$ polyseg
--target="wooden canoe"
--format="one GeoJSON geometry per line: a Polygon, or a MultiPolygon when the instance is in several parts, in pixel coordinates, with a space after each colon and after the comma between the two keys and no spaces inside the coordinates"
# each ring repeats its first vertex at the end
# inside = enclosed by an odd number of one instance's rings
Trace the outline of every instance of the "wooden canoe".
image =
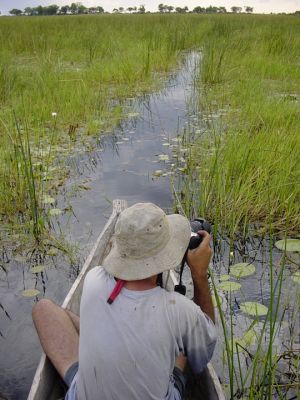
{"type": "MultiPolygon", "coordinates": [[[[81,296],[84,278],[88,271],[95,266],[100,265],[110,249],[110,242],[118,216],[127,206],[126,201],[118,200],[114,200],[112,213],[103,230],[99,236],[91,252],[87,258],[78,276],[66,297],[62,305],[63,308],[69,309],[75,313],[79,314],[81,296]]],[[[28,396],[28,400],[58,400],[63,399],[66,391],[66,387],[58,375],[51,363],[43,352],[34,377],[30,392],[28,396]]],[[[188,387],[187,399],[192,399],[199,400],[203,399],[208,400],[225,400],[225,398],[220,383],[213,366],[209,363],[200,376],[193,377],[193,381],[188,387]]],[[[164,285],[168,290],[172,290],[177,282],[174,271],[170,271],[163,277],[164,285]]]]}

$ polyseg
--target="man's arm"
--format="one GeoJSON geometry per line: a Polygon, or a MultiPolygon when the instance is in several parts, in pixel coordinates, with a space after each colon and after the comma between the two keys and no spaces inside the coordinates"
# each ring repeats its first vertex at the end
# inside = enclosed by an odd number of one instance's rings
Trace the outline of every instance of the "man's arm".
{"type": "Polygon", "coordinates": [[[211,319],[215,324],[215,317],[213,304],[208,282],[208,268],[210,260],[212,255],[212,251],[209,244],[211,237],[206,231],[200,231],[198,232],[203,238],[201,244],[195,249],[188,251],[187,258],[187,262],[190,268],[193,282],[194,286],[194,301],[211,319]]]}

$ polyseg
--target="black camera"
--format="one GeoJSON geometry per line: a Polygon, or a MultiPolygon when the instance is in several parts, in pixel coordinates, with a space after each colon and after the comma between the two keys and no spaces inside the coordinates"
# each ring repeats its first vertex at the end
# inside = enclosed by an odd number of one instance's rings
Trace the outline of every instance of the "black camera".
{"type": "Polygon", "coordinates": [[[201,230],[208,232],[210,235],[211,231],[211,225],[208,221],[203,218],[198,218],[191,221],[191,229],[192,231],[188,249],[194,249],[198,247],[203,239],[197,232],[201,230]]]}
{"type": "Polygon", "coordinates": [[[186,257],[188,249],[194,249],[198,247],[202,241],[203,238],[199,235],[198,236],[198,231],[203,230],[209,233],[210,234],[212,229],[211,225],[208,221],[203,218],[198,218],[191,221],[191,229],[192,231],[190,240],[187,251],[186,252],[183,258],[181,265],[179,279],[179,284],[175,286],[174,290],[179,293],[183,295],[187,294],[186,293],[186,289],[185,285],[183,285],[182,281],[182,277],[184,266],[186,261],[186,257]]]}

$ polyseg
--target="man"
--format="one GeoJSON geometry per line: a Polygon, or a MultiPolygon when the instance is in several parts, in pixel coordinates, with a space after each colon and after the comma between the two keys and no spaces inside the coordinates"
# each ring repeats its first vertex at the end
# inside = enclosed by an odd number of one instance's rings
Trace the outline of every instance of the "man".
{"type": "Polygon", "coordinates": [[[210,236],[207,232],[199,231],[203,238],[199,247],[188,251],[187,259],[191,272],[194,285],[194,302],[175,292],[168,292],[156,284],[158,275],[179,265],[187,249],[191,233],[189,221],[183,216],[176,214],[166,216],[162,209],[150,203],[139,203],[123,211],[116,222],[113,246],[102,267],[95,267],[86,276],[81,300],[80,319],[69,311],[63,309],[48,300],[41,300],[33,309],[33,319],[45,352],[69,387],[66,399],[71,400],[149,400],[179,400],[183,398],[185,379],[183,372],[186,356],[193,370],[198,374],[205,367],[212,355],[215,346],[216,338],[213,307],[207,277],[207,271],[211,255],[210,236]]]}

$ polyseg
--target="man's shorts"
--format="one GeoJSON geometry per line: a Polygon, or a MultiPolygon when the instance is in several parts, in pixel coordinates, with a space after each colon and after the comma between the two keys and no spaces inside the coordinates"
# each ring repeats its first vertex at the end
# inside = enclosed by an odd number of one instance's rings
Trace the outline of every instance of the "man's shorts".
{"type": "MultiPolygon", "coordinates": [[[[64,381],[69,388],[69,389],[65,398],[65,400],[77,400],[76,389],[76,383],[75,376],[77,373],[79,365],[77,361],[76,363],[72,364],[71,366],[66,373],[64,377],[64,381]]],[[[174,366],[173,375],[174,381],[174,385],[177,390],[179,394],[181,399],[185,398],[184,397],[185,388],[186,382],[186,377],[182,371],[178,368],[174,366]]]]}
{"type": "Polygon", "coordinates": [[[71,365],[71,366],[66,373],[64,377],[64,381],[68,387],[69,389],[65,398],[65,400],[77,400],[76,389],[76,381],[75,376],[77,373],[79,366],[78,362],[75,363],[71,365]]]}

